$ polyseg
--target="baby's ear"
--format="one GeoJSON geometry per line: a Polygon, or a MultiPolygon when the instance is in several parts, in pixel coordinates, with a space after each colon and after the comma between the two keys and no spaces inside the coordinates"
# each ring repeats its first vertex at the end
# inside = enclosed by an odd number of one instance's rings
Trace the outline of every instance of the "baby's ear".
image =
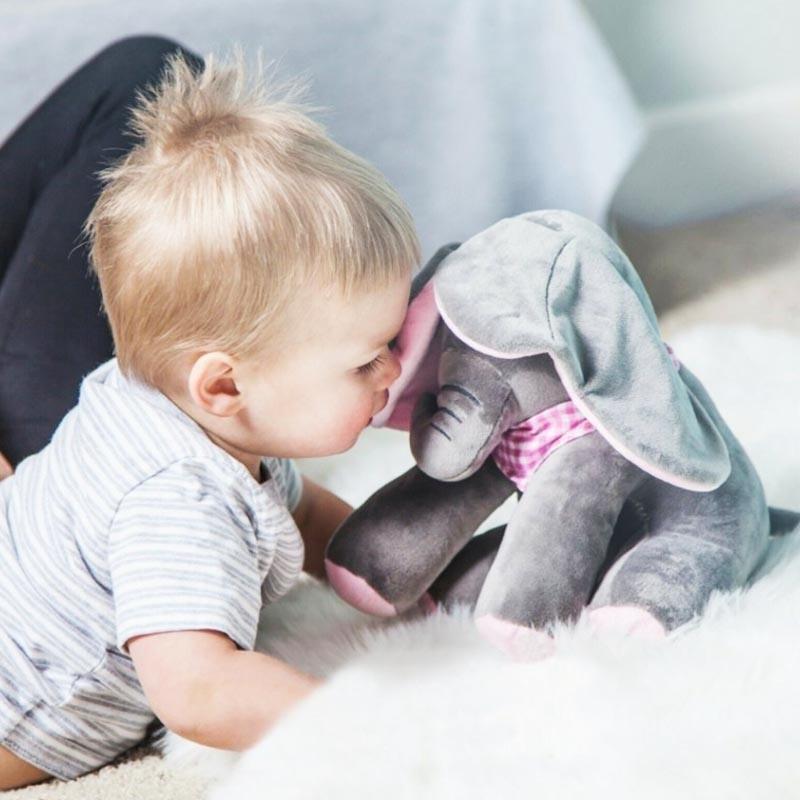
{"type": "Polygon", "coordinates": [[[224,417],[233,415],[241,409],[243,400],[235,380],[235,360],[224,352],[203,353],[194,363],[188,377],[188,391],[194,403],[205,412],[224,417]]]}

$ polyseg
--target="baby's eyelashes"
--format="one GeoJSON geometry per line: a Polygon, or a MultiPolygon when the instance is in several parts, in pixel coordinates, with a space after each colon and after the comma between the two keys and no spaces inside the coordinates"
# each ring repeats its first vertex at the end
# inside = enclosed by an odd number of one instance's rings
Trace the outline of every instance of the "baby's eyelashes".
{"type": "Polygon", "coordinates": [[[359,367],[358,368],[358,373],[362,375],[367,375],[378,371],[385,361],[384,353],[381,353],[371,361],[359,367]]]}

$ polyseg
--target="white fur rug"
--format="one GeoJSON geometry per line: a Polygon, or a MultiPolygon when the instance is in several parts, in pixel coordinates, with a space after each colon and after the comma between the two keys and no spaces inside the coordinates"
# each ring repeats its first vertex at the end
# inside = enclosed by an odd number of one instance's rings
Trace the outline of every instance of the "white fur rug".
{"type": "MultiPolygon", "coordinates": [[[[285,718],[263,741],[240,758],[169,738],[167,759],[178,769],[200,770],[222,779],[211,793],[214,800],[380,797],[384,800],[407,798],[559,798],[612,797],[618,800],[673,798],[800,798],[800,625],[800,529],[774,546],[758,580],[746,592],[715,596],[703,617],[659,643],[595,635],[582,624],[557,631],[557,655],[535,664],[512,664],[478,638],[467,615],[403,620],[385,628],[345,607],[321,585],[305,581],[263,615],[260,642],[267,650],[312,673],[332,676],[324,688],[285,718]]],[[[699,375],[760,469],[771,504],[800,508],[800,337],[745,327],[699,327],[670,341],[679,357],[699,375]]],[[[308,473],[327,474],[327,483],[355,504],[411,463],[403,441],[376,431],[345,457],[309,467],[308,473]]]]}

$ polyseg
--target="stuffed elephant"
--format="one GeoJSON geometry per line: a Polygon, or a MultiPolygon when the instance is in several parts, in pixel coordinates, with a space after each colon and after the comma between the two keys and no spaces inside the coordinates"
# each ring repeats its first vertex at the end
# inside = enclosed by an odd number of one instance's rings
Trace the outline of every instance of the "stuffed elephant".
{"type": "Polygon", "coordinates": [[[503,220],[463,244],[443,247],[415,278],[407,319],[393,347],[402,364],[401,378],[391,387],[388,405],[372,422],[408,430],[416,466],[374,494],[342,524],[329,543],[326,566],[332,587],[346,600],[368,613],[394,615],[424,598],[473,604],[479,629],[492,641],[509,651],[561,620],[574,619],[588,603],[599,620],[623,620],[630,630],[663,634],[699,613],[713,591],[742,586],[763,556],[770,532],[769,512],[757,472],[697,378],[661,340],[653,307],[635,270],[620,248],[596,225],[567,211],[540,211],[503,220]],[[516,490],[521,496],[506,529],[472,538],[480,523],[516,490]]]}

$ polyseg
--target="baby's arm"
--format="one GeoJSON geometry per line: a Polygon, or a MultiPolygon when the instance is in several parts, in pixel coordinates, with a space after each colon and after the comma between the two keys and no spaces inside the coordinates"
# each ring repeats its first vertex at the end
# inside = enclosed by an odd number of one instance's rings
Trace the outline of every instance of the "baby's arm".
{"type": "Polygon", "coordinates": [[[9,476],[13,473],[13,469],[11,465],[3,455],[4,454],[0,453],[0,481],[9,476]]]}
{"type": "Polygon", "coordinates": [[[304,542],[305,550],[304,570],[319,578],[325,579],[324,556],[329,539],[341,523],[353,510],[351,506],[337,496],[303,475],[303,490],[301,498],[293,513],[293,517],[299,529],[304,542]]]}
{"type": "Polygon", "coordinates": [[[208,746],[242,751],[257,742],[280,716],[305,697],[318,685],[319,681],[266,654],[241,650],[223,633],[204,630],[160,633],[131,637],[127,645],[150,707],[167,728],[185,738],[208,746]]]}

